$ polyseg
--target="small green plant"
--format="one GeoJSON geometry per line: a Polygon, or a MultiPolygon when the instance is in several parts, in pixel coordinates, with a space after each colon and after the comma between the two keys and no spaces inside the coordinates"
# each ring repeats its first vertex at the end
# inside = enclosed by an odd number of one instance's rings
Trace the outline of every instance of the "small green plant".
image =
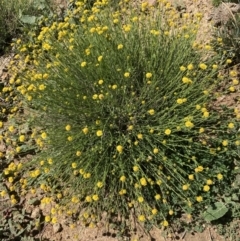
{"type": "Polygon", "coordinates": [[[212,0],[212,2],[213,6],[218,7],[221,3],[228,2],[235,3],[239,3],[239,0],[212,0]]]}
{"type": "Polygon", "coordinates": [[[225,25],[217,31],[215,35],[218,40],[218,44],[216,45],[217,51],[221,51],[223,52],[232,58],[232,65],[235,65],[240,63],[240,53],[239,55],[240,49],[240,16],[239,14],[235,14],[227,23],[226,25],[225,25]]]}
{"type": "MultiPolygon", "coordinates": [[[[113,12],[106,1],[97,1],[91,9],[87,8],[82,1],[76,1],[76,9],[69,11],[63,22],[54,22],[43,27],[40,33],[34,33],[33,43],[16,42],[20,55],[15,56],[19,61],[17,72],[14,64],[11,70],[16,71],[11,87],[17,90],[28,113],[28,119],[31,123],[31,137],[20,133],[16,142],[19,154],[24,142],[35,143],[38,148],[38,153],[35,158],[24,165],[25,175],[20,182],[14,180],[15,164],[11,164],[4,171],[4,176],[22,190],[41,188],[45,196],[40,202],[48,204],[53,200],[61,204],[61,208],[77,215],[79,219],[88,224],[98,220],[105,210],[109,216],[118,214],[122,217],[128,217],[132,212],[139,222],[151,222],[165,227],[176,218],[184,214],[198,216],[210,205],[219,201],[231,184],[233,178],[234,158],[239,158],[237,150],[240,143],[237,131],[239,127],[239,113],[226,107],[214,108],[214,99],[217,87],[219,70],[225,67],[226,60],[217,53],[204,61],[195,40],[196,28],[185,19],[179,20],[177,11],[168,3],[160,1],[156,10],[144,3],[134,7],[123,2],[119,4],[119,10],[113,12]]],[[[56,210],[45,217],[45,222],[57,223],[56,210]]],[[[213,46],[206,45],[203,49],[210,52],[213,46]]]]}
{"type": "MultiPolygon", "coordinates": [[[[1,14],[0,19],[0,53],[3,53],[6,46],[8,46],[11,42],[12,38],[17,37],[22,31],[24,26],[31,25],[37,23],[37,19],[42,18],[44,14],[49,16],[52,12],[52,8],[51,1],[45,0],[23,0],[19,1],[9,0],[1,0],[0,3],[1,14]]],[[[29,29],[25,29],[26,33],[29,29]]]]}

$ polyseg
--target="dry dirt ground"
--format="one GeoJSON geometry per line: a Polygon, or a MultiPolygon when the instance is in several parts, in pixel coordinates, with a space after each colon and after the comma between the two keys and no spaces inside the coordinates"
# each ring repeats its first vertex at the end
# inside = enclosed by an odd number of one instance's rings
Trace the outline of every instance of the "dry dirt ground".
{"type": "MultiPolygon", "coordinates": [[[[60,230],[56,232],[51,224],[45,226],[43,230],[39,236],[39,240],[60,241],[104,241],[130,240],[124,238],[117,239],[117,237],[115,237],[116,233],[109,233],[104,224],[99,225],[99,227],[93,228],[86,228],[77,223],[76,227],[72,228],[63,220],[61,222],[61,232],[60,230]]],[[[176,235],[173,233],[173,238],[164,238],[162,235],[162,230],[155,228],[150,231],[150,235],[148,235],[139,227],[137,230],[136,234],[132,234],[131,240],[146,241],[168,241],[172,240],[187,241],[224,241],[225,239],[217,234],[215,230],[211,227],[207,227],[203,233],[197,233],[193,234],[189,233],[181,233],[176,235]]],[[[213,27],[209,21],[209,17],[213,11],[213,7],[211,4],[211,0],[170,0],[174,5],[181,6],[186,12],[194,14],[194,13],[201,12],[203,15],[201,26],[199,34],[199,39],[202,41],[209,41],[213,27]]],[[[3,82],[7,75],[5,69],[11,58],[11,56],[4,57],[0,57],[0,82],[3,82]]],[[[59,8],[66,7],[66,0],[55,0],[56,4],[59,8]]],[[[0,203],[0,210],[1,208],[1,201],[0,203]]]]}

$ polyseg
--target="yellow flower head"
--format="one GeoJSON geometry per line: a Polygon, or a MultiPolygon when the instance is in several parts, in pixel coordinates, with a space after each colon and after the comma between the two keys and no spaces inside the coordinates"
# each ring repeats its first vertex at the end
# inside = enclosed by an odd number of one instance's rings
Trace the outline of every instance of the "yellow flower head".
{"type": "Polygon", "coordinates": [[[166,129],[165,132],[166,135],[170,135],[171,134],[171,130],[170,129],[166,129]]]}
{"type": "Polygon", "coordinates": [[[118,51],[119,50],[123,48],[123,44],[119,44],[117,47],[118,51]]]}
{"type": "Polygon", "coordinates": [[[228,146],[228,140],[223,140],[222,143],[223,146],[228,146]]]}
{"type": "Polygon", "coordinates": [[[82,129],[83,133],[86,135],[88,132],[89,131],[87,127],[86,127],[82,129]]]}
{"type": "Polygon", "coordinates": [[[202,196],[197,196],[196,199],[197,202],[202,202],[203,200],[202,196]]]}
{"type": "Polygon", "coordinates": [[[154,115],[155,112],[154,109],[150,109],[149,111],[148,109],[148,113],[151,115],[154,115]]]}
{"type": "Polygon", "coordinates": [[[217,178],[218,180],[222,180],[223,179],[223,175],[219,173],[218,175],[217,173],[217,178]]]}
{"type": "Polygon", "coordinates": [[[194,125],[191,121],[187,121],[186,123],[185,121],[185,125],[187,128],[191,128],[195,126],[194,125]]]}
{"type": "Polygon", "coordinates": [[[152,77],[152,73],[146,73],[146,78],[148,79],[152,77]]]}
{"type": "Polygon", "coordinates": [[[116,147],[116,150],[120,153],[124,152],[123,151],[123,146],[119,145],[116,147]]]}
{"type": "Polygon", "coordinates": [[[207,69],[207,65],[203,63],[200,63],[199,66],[200,69],[205,70],[207,69]]]}
{"type": "Polygon", "coordinates": [[[208,185],[204,185],[203,189],[206,193],[207,192],[210,190],[210,186],[208,185]]]}
{"type": "Polygon", "coordinates": [[[131,73],[127,72],[125,74],[124,72],[124,77],[127,78],[131,75],[129,74],[131,73]]]}
{"type": "Polygon", "coordinates": [[[144,215],[140,215],[139,214],[138,219],[140,222],[144,222],[146,219],[144,215]]]}
{"type": "Polygon", "coordinates": [[[71,125],[66,125],[65,129],[68,131],[72,130],[71,129],[71,125]]]}
{"type": "Polygon", "coordinates": [[[140,179],[140,182],[142,186],[146,186],[147,184],[147,182],[145,178],[144,177],[140,179]]]}
{"type": "Polygon", "coordinates": [[[100,137],[104,134],[103,133],[101,130],[98,130],[96,133],[97,136],[100,137]]]}

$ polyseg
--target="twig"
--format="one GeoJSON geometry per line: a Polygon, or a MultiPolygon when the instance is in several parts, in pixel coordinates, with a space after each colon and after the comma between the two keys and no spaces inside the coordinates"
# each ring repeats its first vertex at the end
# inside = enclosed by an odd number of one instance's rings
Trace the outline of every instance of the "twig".
{"type": "Polygon", "coordinates": [[[185,230],[181,238],[181,239],[185,239],[184,238],[186,234],[186,230],[185,230]]]}
{"type": "Polygon", "coordinates": [[[6,201],[11,199],[7,198],[4,198],[6,199],[0,199],[0,202],[6,201]]]}
{"type": "Polygon", "coordinates": [[[212,241],[212,236],[211,235],[210,228],[208,228],[209,233],[210,241],[212,241]]]}

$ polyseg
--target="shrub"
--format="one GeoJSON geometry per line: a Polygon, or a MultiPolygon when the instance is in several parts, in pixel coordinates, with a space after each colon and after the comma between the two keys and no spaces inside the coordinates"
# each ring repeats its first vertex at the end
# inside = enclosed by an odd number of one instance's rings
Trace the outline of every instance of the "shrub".
{"type": "Polygon", "coordinates": [[[215,43],[215,47],[217,51],[221,51],[224,55],[226,55],[233,59],[232,60],[232,65],[239,64],[240,62],[240,53],[239,55],[240,47],[240,15],[236,14],[228,21],[226,25],[216,31],[215,35],[215,39],[219,40],[215,43]]]}
{"type": "MultiPolygon", "coordinates": [[[[129,216],[132,209],[140,222],[149,221],[156,223],[160,221],[164,227],[172,220],[183,213],[198,215],[210,204],[220,199],[229,188],[233,177],[234,159],[239,141],[237,134],[239,114],[227,108],[214,108],[213,99],[215,95],[218,72],[222,65],[220,56],[211,52],[211,45],[206,45],[200,53],[195,42],[196,24],[189,24],[185,18],[180,20],[177,13],[169,3],[161,0],[156,10],[145,4],[133,7],[121,2],[117,11],[111,12],[106,1],[97,1],[91,10],[84,8],[83,2],[75,2],[77,8],[68,13],[63,22],[55,22],[48,26],[43,27],[40,33],[36,35],[33,43],[19,45],[19,52],[26,57],[18,64],[23,74],[16,76],[15,85],[27,106],[28,117],[33,129],[31,137],[40,150],[34,159],[25,164],[26,171],[20,186],[23,190],[28,185],[31,189],[40,187],[46,194],[41,203],[47,203],[51,200],[62,204],[66,210],[85,210],[81,217],[88,223],[89,214],[99,216],[106,210],[109,216],[113,213],[119,213],[124,216],[129,216]],[[204,51],[211,53],[211,57],[203,61],[202,55],[204,51]]],[[[19,136],[20,147],[26,140],[26,136],[19,136]]],[[[56,221],[55,215],[50,213],[46,220],[50,221],[52,217],[56,221]]]]}
{"type": "MultiPolygon", "coordinates": [[[[45,0],[23,0],[19,1],[9,0],[1,0],[0,3],[1,14],[0,19],[0,53],[3,53],[6,46],[8,46],[11,42],[12,38],[17,37],[19,33],[21,33],[23,28],[28,24],[29,25],[35,24],[37,18],[41,18],[45,14],[50,15],[52,8],[51,1],[45,0]]],[[[25,29],[26,33],[29,29],[25,29]]]]}

